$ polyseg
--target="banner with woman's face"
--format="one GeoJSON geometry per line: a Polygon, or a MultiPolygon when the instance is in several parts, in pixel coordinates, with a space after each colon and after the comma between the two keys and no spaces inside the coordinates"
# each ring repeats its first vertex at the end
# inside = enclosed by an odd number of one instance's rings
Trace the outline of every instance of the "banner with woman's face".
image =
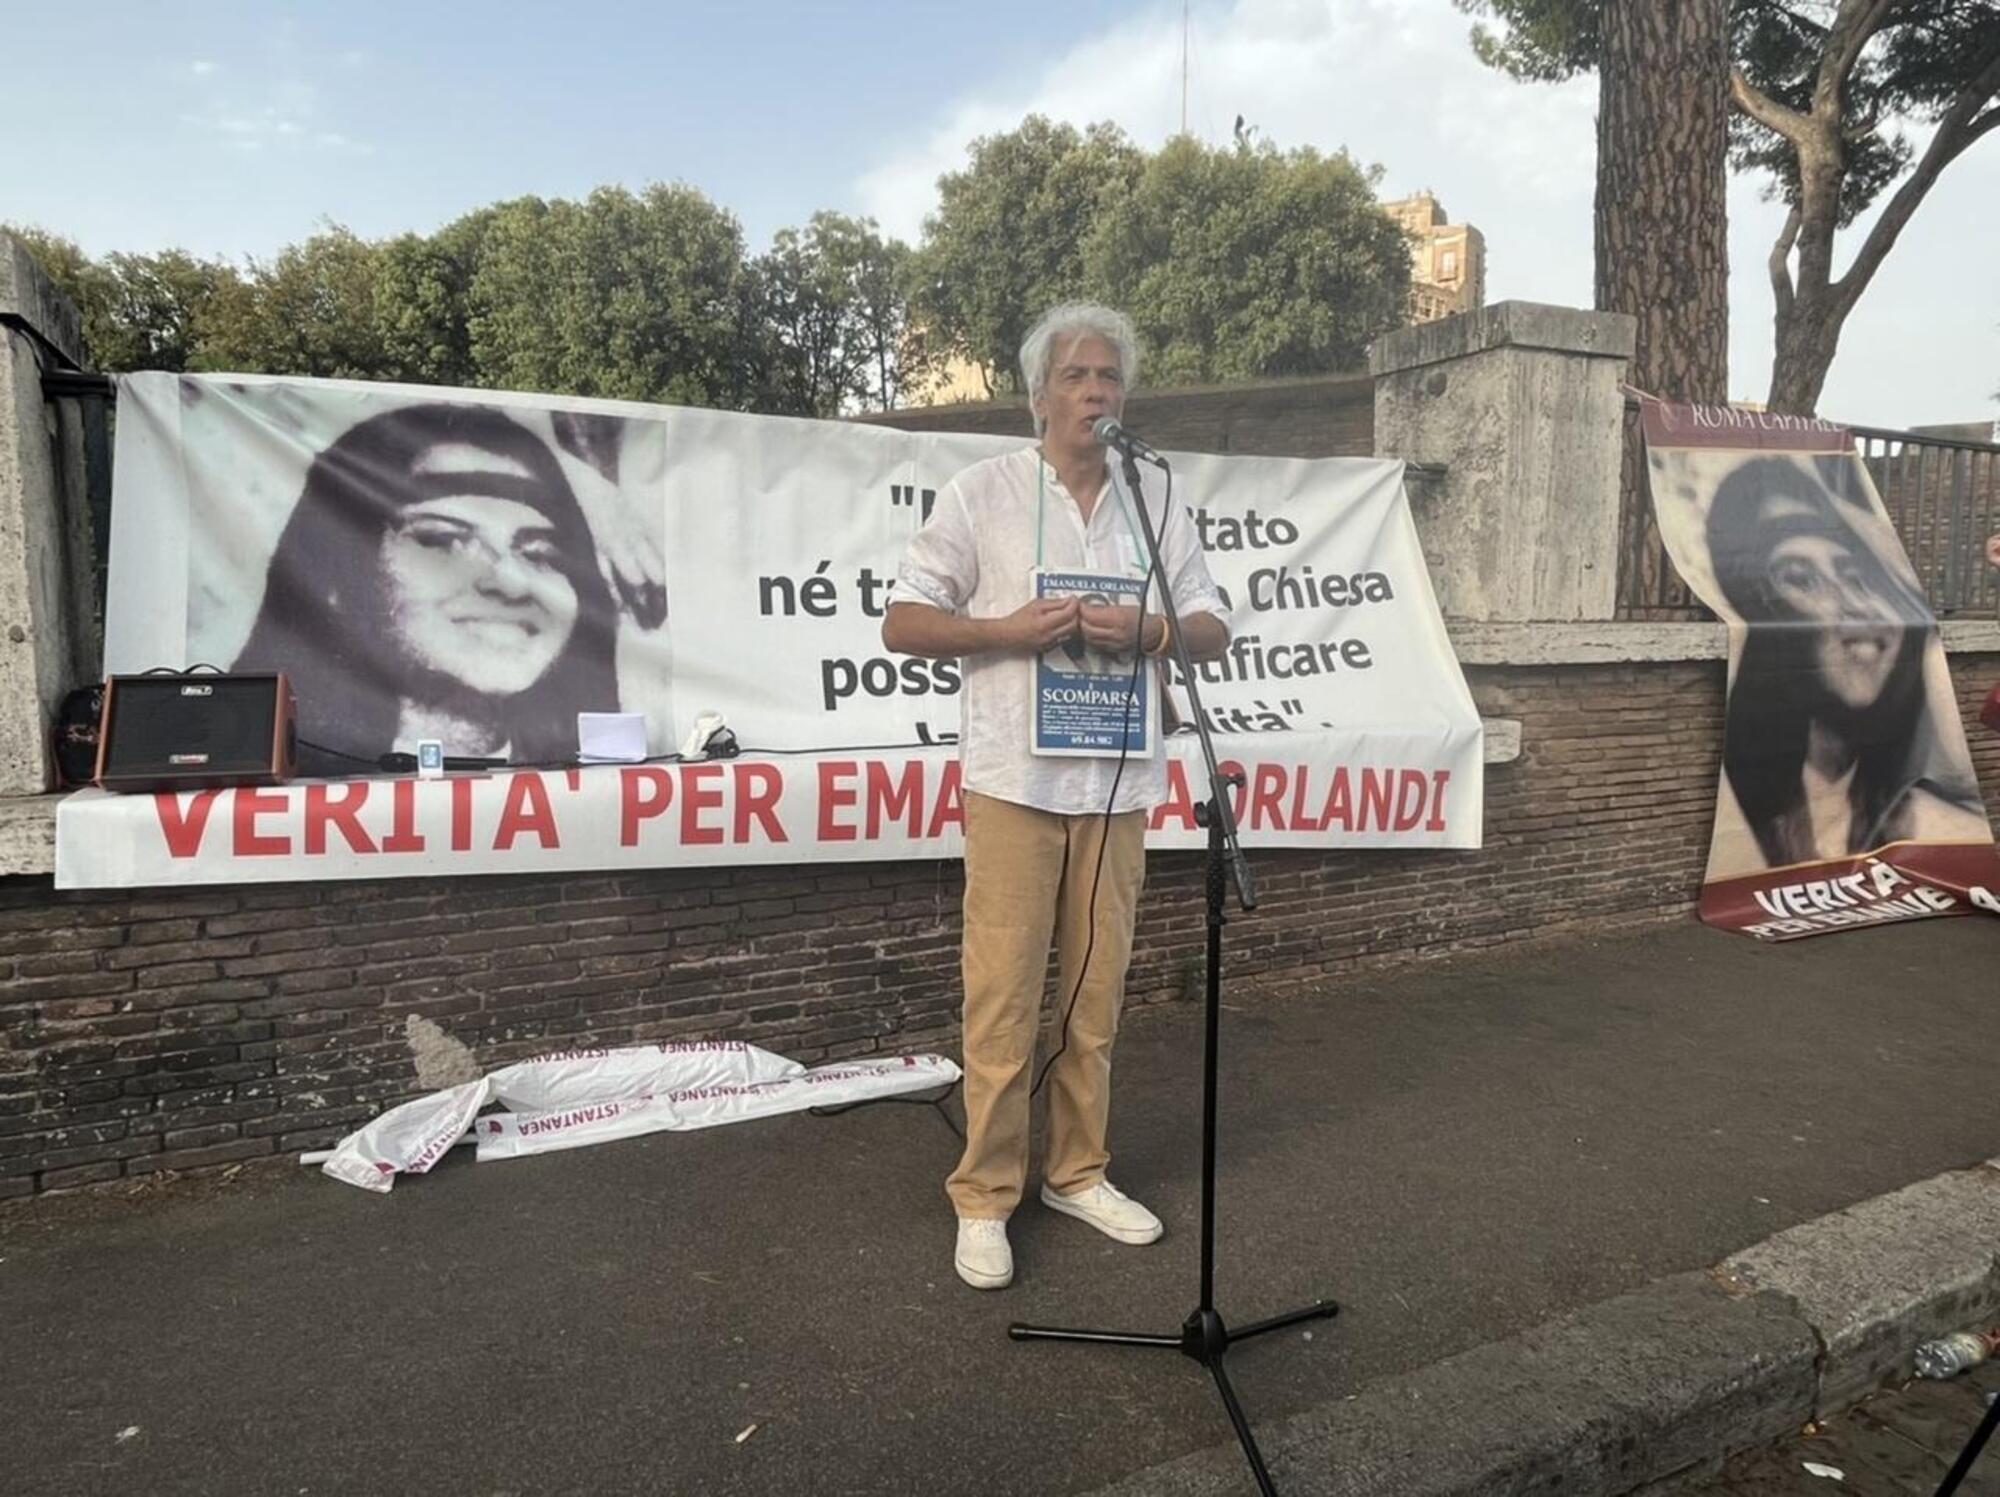
{"type": "MultiPolygon", "coordinates": [[[[239,671],[285,671],[298,697],[302,767],[328,776],[365,772],[379,754],[439,738],[453,754],[494,755],[525,763],[565,761],[575,753],[576,714],[638,701],[661,738],[672,731],[659,487],[665,464],[665,423],[632,413],[450,398],[452,393],[185,378],[174,384],[173,432],[186,452],[229,454],[233,461],[180,460],[173,465],[185,487],[186,523],[162,528],[155,563],[168,568],[185,552],[185,657],[239,671]]],[[[148,627],[137,645],[149,663],[174,663],[172,644],[148,627]]]]}
{"type": "Polygon", "coordinates": [[[1644,413],[1652,494],[1662,540],[1688,587],[1730,626],[1730,655],[1721,781],[1701,909],[1707,922],[1772,940],[1895,920],[2000,909],[2000,861],[1973,769],[1935,617],[1848,431],[1819,422],[1716,407],[1647,403],[1644,413]]]}
{"type": "MultiPolygon", "coordinates": [[[[880,634],[899,560],[958,471],[1025,446],[1025,440],[553,396],[251,376],[141,373],[120,380],[105,642],[108,672],[213,667],[290,676],[300,712],[301,783],[141,797],[84,792],[65,801],[55,840],[58,885],[82,887],[957,857],[961,843],[959,663],[891,655],[880,634]],[[582,714],[641,714],[650,763],[578,763],[582,714]],[[448,754],[505,759],[505,774],[368,780],[379,761],[430,739],[448,754]],[[734,763],[673,752],[711,715],[723,718],[741,751],[734,763]]],[[[1155,525],[1192,526],[1234,614],[1229,656],[1200,666],[1202,707],[1237,770],[1240,831],[1248,847],[1477,847],[1483,823],[1483,730],[1436,606],[1396,460],[1178,455],[1171,498],[1155,483],[1144,498],[1155,525]]],[[[1200,848],[1198,744],[1186,733],[1163,740],[1169,789],[1149,835],[1152,846],[1200,848]]]]}

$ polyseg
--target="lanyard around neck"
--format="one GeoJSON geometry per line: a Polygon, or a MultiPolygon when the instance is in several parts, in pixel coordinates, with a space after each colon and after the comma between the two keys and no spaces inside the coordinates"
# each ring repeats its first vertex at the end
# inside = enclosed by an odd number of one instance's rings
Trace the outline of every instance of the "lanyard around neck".
{"type": "MultiPolygon", "coordinates": [[[[1038,568],[1044,565],[1045,504],[1045,475],[1049,464],[1037,448],[1037,499],[1036,564],[1038,568]]],[[[1133,522],[1132,515],[1115,480],[1107,469],[1106,486],[1116,501],[1127,530],[1136,548],[1135,554],[1143,561],[1146,555],[1146,547],[1133,522]]]]}

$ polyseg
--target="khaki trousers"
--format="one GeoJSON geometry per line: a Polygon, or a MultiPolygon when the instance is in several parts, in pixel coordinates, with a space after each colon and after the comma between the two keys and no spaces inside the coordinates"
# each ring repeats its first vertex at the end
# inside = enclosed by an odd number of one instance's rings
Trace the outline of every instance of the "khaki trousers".
{"type": "Polygon", "coordinates": [[[1060,954],[1055,1016],[1059,1025],[1083,971],[1065,1047],[1048,1072],[1045,1179],[1060,1194],[1074,1193],[1102,1180],[1109,1157],[1106,1146],[1111,1058],[1132,944],[1134,919],[1144,875],[1144,811],[1116,814],[1107,821],[1103,814],[1059,815],[968,792],[965,798],[965,875],[963,973],[965,1152],[945,1187],[959,1216],[1005,1219],[1019,1204],[1027,1179],[1033,1059],[1053,934],[1060,954]],[[1093,878],[1096,887],[1094,937],[1091,916],[1093,878]]]}

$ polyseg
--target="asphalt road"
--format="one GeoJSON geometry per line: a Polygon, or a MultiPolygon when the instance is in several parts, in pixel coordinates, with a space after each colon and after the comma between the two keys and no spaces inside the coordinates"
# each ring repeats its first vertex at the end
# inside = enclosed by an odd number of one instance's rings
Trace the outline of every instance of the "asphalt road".
{"type": "MultiPolygon", "coordinates": [[[[1016,1216],[1017,1286],[997,1295],[966,1290],[950,1272],[951,1219],[940,1188],[957,1142],[929,1109],[886,1105],[831,1119],[795,1117],[482,1166],[461,1155],[381,1198],[282,1166],[136,1191],[14,1203],[0,1210],[0,1406],[9,1412],[0,1493],[1070,1492],[1230,1437],[1204,1373],[1172,1352],[1010,1344],[1010,1319],[1173,1331],[1196,1297],[1199,1011],[1179,1006],[1133,1016],[1121,1041],[1112,1177],[1167,1218],[1165,1242],[1127,1249],[1030,1203],[1016,1216]]],[[[1226,999],[1218,1303],[1238,1323],[1329,1293],[1344,1304],[1339,1320],[1245,1345],[1230,1366],[1253,1420],[1270,1420],[1672,1272],[1703,1267],[1784,1227],[2000,1151],[1990,1072],[2000,922],[1961,918],[1771,947],[1691,926],[1352,976],[1282,1000],[1243,991],[1226,999]]]]}

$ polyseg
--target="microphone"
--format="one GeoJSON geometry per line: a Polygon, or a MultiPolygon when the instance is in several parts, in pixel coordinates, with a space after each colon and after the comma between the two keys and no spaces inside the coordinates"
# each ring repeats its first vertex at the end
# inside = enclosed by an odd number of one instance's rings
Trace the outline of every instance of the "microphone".
{"type": "Polygon", "coordinates": [[[1153,448],[1128,430],[1113,416],[1100,417],[1093,425],[1092,432],[1096,441],[1119,452],[1128,458],[1145,461],[1163,469],[1169,466],[1165,459],[1153,448]]]}

